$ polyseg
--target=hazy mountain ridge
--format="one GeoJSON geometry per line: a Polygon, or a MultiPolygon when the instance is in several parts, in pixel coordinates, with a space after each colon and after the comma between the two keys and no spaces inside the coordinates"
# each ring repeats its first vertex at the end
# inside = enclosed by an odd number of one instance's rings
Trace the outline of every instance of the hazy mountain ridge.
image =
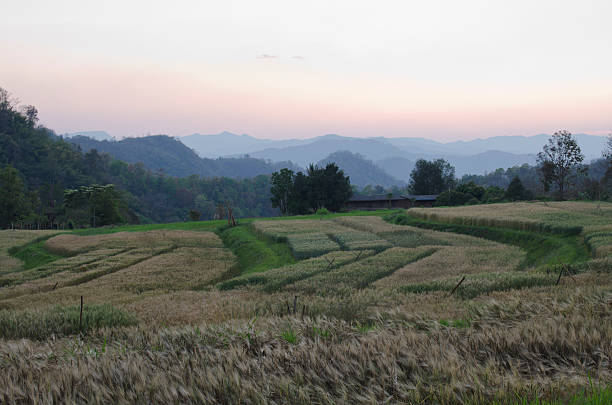
{"type": "Polygon", "coordinates": [[[197,175],[203,177],[217,177],[248,178],[263,174],[269,174],[282,168],[287,167],[298,170],[297,166],[290,162],[270,162],[260,159],[245,157],[209,159],[200,157],[191,149],[175,138],[163,135],[156,135],[136,138],[125,138],[120,141],[100,141],[82,136],[76,136],[65,140],[80,146],[84,152],[94,149],[107,153],[114,158],[130,163],[142,163],[151,170],[160,170],[169,175],[179,177],[187,177],[191,175],[197,175]]]}
{"type": "MultiPolygon", "coordinates": [[[[480,174],[493,171],[498,168],[505,168],[518,165],[535,163],[536,155],[547,141],[550,135],[542,134],[531,136],[499,136],[489,138],[443,143],[419,137],[387,138],[383,137],[361,138],[344,137],[337,135],[327,135],[301,140],[284,140],[280,141],[259,139],[246,135],[240,136],[228,133],[215,135],[192,135],[189,139],[190,145],[198,144],[200,149],[193,147],[201,156],[204,152],[211,154],[222,149],[211,144],[222,143],[225,138],[234,141],[245,140],[242,146],[224,150],[234,150],[233,155],[244,154],[273,161],[290,160],[302,166],[319,161],[334,152],[344,150],[361,155],[375,162],[378,166],[402,181],[408,181],[410,171],[416,160],[420,158],[430,159],[443,158],[448,160],[456,167],[457,175],[469,174],[480,174]],[[405,162],[407,166],[401,167],[400,162],[405,162]]],[[[576,134],[575,136],[588,161],[600,157],[607,137],[584,134],[576,134]]]]}
{"type": "Polygon", "coordinates": [[[346,151],[338,151],[331,154],[317,163],[320,166],[324,166],[328,163],[333,162],[350,177],[351,184],[363,187],[367,185],[380,185],[387,188],[395,185],[400,186],[405,186],[404,182],[390,175],[385,171],[373,162],[364,158],[364,156],[346,151]]]}
{"type": "MultiPolygon", "coordinates": [[[[74,136],[66,140],[80,145],[85,151],[95,148],[121,160],[132,163],[141,162],[152,170],[162,170],[171,176],[184,177],[194,174],[205,177],[223,177],[242,178],[271,173],[285,167],[298,171],[312,163],[330,162],[330,157],[338,159],[338,163],[351,177],[354,184],[361,185],[371,184],[398,185],[408,183],[416,160],[443,158],[455,166],[457,176],[468,174],[483,174],[497,169],[536,163],[536,154],[548,140],[548,135],[495,137],[483,139],[442,143],[423,138],[356,138],[328,135],[307,139],[274,140],[254,138],[248,135],[236,135],[226,131],[216,135],[203,135],[195,134],[181,138],[173,138],[166,136],[151,136],[136,138],[125,138],[120,141],[101,141],[81,136],[74,136]],[[202,157],[206,155],[217,157],[214,159],[202,157]]],[[[577,134],[576,138],[588,160],[599,156],[607,137],[577,134]]],[[[86,131],[80,133],[92,133],[102,136],[103,131],[86,131]]]]}
{"type": "Polygon", "coordinates": [[[78,136],[82,136],[86,137],[100,141],[105,141],[103,140],[111,141],[116,139],[105,131],[97,131],[84,131],[69,133],[62,134],[61,136],[65,138],[72,138],[78,136]]]}

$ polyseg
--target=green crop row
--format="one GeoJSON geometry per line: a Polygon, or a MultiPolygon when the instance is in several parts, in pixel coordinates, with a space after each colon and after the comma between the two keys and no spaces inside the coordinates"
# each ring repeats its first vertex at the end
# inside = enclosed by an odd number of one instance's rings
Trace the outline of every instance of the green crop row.
{"type": "Polygon", "coordinates": [[[314,276],[295,283],[289,286],[290,289],[309,293],[320,293],[344,291],[356,288],[365,288],[373,282],[381,278],[388,276],[398,269],[410,263],[421,259],[435,252],[436,248],[420,248],[412,249],[395,247],[358,261],[344,265],[330,271],[321,273],[314,276]]]}
{"type": "Polygon", "coordinates": [[[247,274],[227,280],[218,284],[217,287],[222,290],[227,290],[243,286],[254,286],[265,291],[270,292],[280,290],[284,286],[333,269],[362,258],[367,257],[374,253],[373,251],[350,252],[348,251],[336,251],[321,256],[278,268],[268,270],[264,272],[247,274]]]}
{"type": "Polygon", "coordinates": [[[330,236],[340,244],[344,248],[348,250],[354,250],[371,249],[379,251],[392,247],[388,241],[383,239],[372,233],[366,232],[353,231],[351,232],[346,232],[336,233],[330,236]]]}
{"type": "Polygon", "coordinates": [[[451,291],[456,287],[455,295],[464,299],[471,299],[483,294],[487,294],[496,291],[504,291],[541,286],[555,285],[558,276],[538,273],[511,272],[513,273],[486,273],[470,275],[457,287],[460,280],[459,276],[447,279],[408,285],[400,287],[400,291],[407,293],[423,293],[435,291],[451,291]]]}
{"type": "Polygon", "coordinates": [[[307,233],[305,234],[293,234],[287,236],[287,241],[295,258],[299,260],[322,255],[333,251],[340,250],[340,245],[329,238],[328,235],[321,233],[307,233]]]}

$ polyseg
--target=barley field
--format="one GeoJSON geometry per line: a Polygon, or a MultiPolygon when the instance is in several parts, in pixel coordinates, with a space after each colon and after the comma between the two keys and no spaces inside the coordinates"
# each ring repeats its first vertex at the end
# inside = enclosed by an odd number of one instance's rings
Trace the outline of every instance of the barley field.
{"type": "Polygon", "coordinates": [[[0,403],[291,403],[301,404],[410,403],[477,404],[610,403],[612,399],[612,264],[610,241],[612,203],[550,202],[377,212],[290,219],[240,220],[238,228],[227,228],[221,223],[192,223],[73,232],[0,231],[0,403]]]}

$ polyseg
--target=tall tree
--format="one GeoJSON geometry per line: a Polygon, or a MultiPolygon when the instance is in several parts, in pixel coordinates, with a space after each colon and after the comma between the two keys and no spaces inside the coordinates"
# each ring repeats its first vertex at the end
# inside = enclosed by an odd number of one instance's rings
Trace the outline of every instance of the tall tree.
{"type": "Polygon", "coordinates": [[[322,177],[323,181],[324,196],[323,205],[316,209],[325,208],[331,211],[339,211],[351,197],[353,192],[350,183],[350,178],[344,175],[344,172],[333,162],[327,164],[323,171],[322,177]]]}
{"type": "Polygon", "coordinates": [[[601,184],[604,188],[609,186],[612,182],[612,133],[608,137],[607,142],[602,154],[607,164],[607,168],[605,172],[604,176],[601,181],[601,184]]]}
{"type": "Polygon", "coordinates": [[[526,190],[518,176],[515,176],[509,185],[507,189],[504,197],[512,201],[517,201],[530,199],[532,196],[530,192],[526,190]]]}
{"type": "Polygon", "coordinates": [[[4,169],[0,170],[0,228],[5,228],[10,226],[15,222],[23,218],[30,213],[30,205],[28,201],[23,181],[18,170],[10,166],[6,166],[4,169]]]}
{"type": "Polygon", "coordinates": [[[612,134],[609,134],[607,140],[603,153],[603,157],[608,160],[612,163],[612,134]]]}
{"type": "Polygon", "coordinates": [[[544,185],[545,191],[549,191],[551,185],[556,185],[559,195],[559,199],[563,200],[568,187],[572,184],[572,181],[581,170],[579,166],[584,159],[580,148],[570,132],[563,130],[554,133],[538,155],[538,163],[542,181],[544,185]]]}
{"type": "Polygon", "coordinates": [[[284,167],[278,172],[274,172],[271,177],[271,181],[272,185],[271,190],[272,197],[271,198],[272,206],[280,209],[282,215],[287,215],[289,211],[289,199],[293,183],[294,175],[293,171],[284,167]]]}
{"type": "Polygon", "coordinates": [[[414,194],[425,195],[439,194],[444,191],[447,191],[455,187],[456,182],[455,175],[455,169],[450,163],[443,159],[428,161],[424,159],[419,159],[411,173],[411,178],[409,186],[410,192],[414,194]]]}

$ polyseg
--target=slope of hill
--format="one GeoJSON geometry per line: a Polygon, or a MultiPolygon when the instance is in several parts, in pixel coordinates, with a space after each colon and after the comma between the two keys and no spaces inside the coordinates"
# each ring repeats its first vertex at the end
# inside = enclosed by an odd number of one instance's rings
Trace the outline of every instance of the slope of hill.
{"type": "Polygon", "coordinates": [[[275,161],[282,159],[290,160],[304,166],[312,162],[316,162],[323,159],[331,153],[338,151],[347,151],[360,154],[364,156],[368,159],[376,160],[394,156],[399,156],[407,154],[400,149],[388,143],[375,139],[349,138],[336,135],[327,135],[318,138],[313,142],[308,144],[278,148],[271,148],[256,152],[250,153],[251,156],[268,159],[275,161]]]}
{"type": "Polygon", "coordinates": [[[306,144],[312,142],[312,140],[299,140],[295,139],[287,140],[272,140],[255,138],[245,134],[239,135],[225,131],[221,133],[212,135],[194,134],[179,138],[183,143],[195,151],[200,157],[213,158],[225,156],[231,156],[248,154],[252,152],[268,148],[279,148],[306,144]]]}
{"type": "Polygon", "coordinates": [[[253,177],[263,174],[269,174],[284,167],[296,169],[298,168],[290,162],[283,162],[273,163],[251,157],[210,159],[201,158],[192,150],[176,139],[163,135],[135,138],[126,138],[120,141],[97,141],[88,137],[78,136],[68,139],[69,142],[79,145],[85,152],[94,149],[107,153],[117,159],[132,163],[142,162],[148,168],[152,170],[161,170],[167,174],[179,177],[186,177],[194,174],[203,177],[221,177],[242,178],[253,177]]]}
{"type": "Polygon", "coordinates": [[[106,140],[110,141],[114,139],[114,138],[110,136],[107,132],[103,131],[79,131],[81,132],[76,132],[63,134],[61,135],[65,138],[71,138],[77,136],[82,136],[91,138],[97,140],[102,141],[106,140]]]}
{"type": "Polygon", "coordinates": [[[407,183],[408,183],[410,179],[410,175],[415,165],[415,161],[402,157],[392,157],[380,160],[375,162],[378,167],[382,168],[385,172],[398,179],[407,183]]]}
{"type": "Polygon", "coordinates": [[[384,187],[390,187],[394,185],[404,185],[403,182],[391,176],[371,161],[366,159],[361,155],[352,153],[348,151],[339,151],[331,154],[317,163],[318,165],[323,166],[330,162],[335,162],[339,168],[343,170],[350,178],[351,184],[362,187],[368,185],[380,185],[384,187]]]}

